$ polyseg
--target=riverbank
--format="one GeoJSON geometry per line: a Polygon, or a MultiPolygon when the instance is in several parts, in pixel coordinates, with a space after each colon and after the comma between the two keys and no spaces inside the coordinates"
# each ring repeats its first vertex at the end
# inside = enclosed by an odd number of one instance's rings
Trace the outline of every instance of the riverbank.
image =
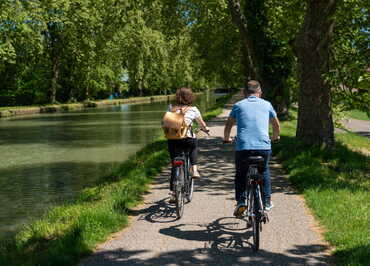
{"type": "Polygon", "coordinates": [[[142,97],[134,97],[122,99],[103,100],[95,101],[87,101],[80,103],[61,104],[57,104],[41,106],[27,106],[5,107],[0,107],[0,118],[10,117],[14,116],[47,113],[63,112],[81,110],[89,108],[95,108],[107,106],[111,106],[124,104],[135,103],[147,103],[159,101],[169,101],[174,99],[176,95],[173,94],[169,95],[161,95],[142,97]]]}
{"type": "MultiPolygon", "coordinates": [[[[0,242],[0,265],[73,265],[80,257],[92,252],[96,244],[103,241],[112,233],[127,225],[127,213],[129,209],[139,203],[142,195],[148,189],[148,185],[152,179],[168,162],[167,145],[165,139],[160,139],[148,145],[125,162],[100,179],[96,185],[82,191],[73,204],[66,205],[53,208],[39,220],[27,226],[13,238],[0,242]]],[[[216,106],[203,115],[208,118],[218,114],[218,112],[230,97],[223,97],[218,100],[216,106]]]]}

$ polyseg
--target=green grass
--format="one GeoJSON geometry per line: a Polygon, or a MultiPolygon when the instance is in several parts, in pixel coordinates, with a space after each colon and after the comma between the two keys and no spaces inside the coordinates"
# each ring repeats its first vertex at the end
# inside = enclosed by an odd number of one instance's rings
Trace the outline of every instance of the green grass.
{"type": "Polygon", "coordinates": [[[204,114],[203,115],[203,119],[205,120],[209,120],[212,118],[217,116],[222,113],[223,110],[226,103],[232,98],[233,94],[227,94],[229,95],[222,96],[216,99],[216,103],[214,107],[213,107],[204,114]]]}
{"type": "Polygon", "coordinates": [[[281,142],[275,146],[275,151],[289,173],[290,180],[299,192],[303,194],[307,203],[325,230],[324,237],[335,247],[334,254],[339,265],[367,265],[370,260],[370,180],[369,176],[370,170],[370,157],[362,153],[352,150],[361,148],[369,150],[369,144],[368,139],[351,133],[337,134],[337,143],[334,149],[326,150],[319,148],[308,148],[294,139],[296,120],[282,122],[282,132],[281,142]]]}
{"type": "MultiPolygon", "coordinates": [[[[72,204],[54,207],[39,220],[27,226],[12,238],[0,241],[0,265],[20,265],[24,266],[39,265],[48,265],[59,266],[74,265],[84,256],[90,254],[98,243],[105,241],[110,234],[119,230],[127,225],[127,211],[139,203],[144,192],[148,191],[148,185],[164,166],[168,165],[169,159],[167,148],[167,143],[165,139],[159,139],[138,152],[128,160],[112,169],[106,176],[102,176],[95,186],[83,190],[72,204]]],[[[218,100],[216,105],[203,116],[209,119],[215,116],[220,112],[221,108],[230,97],[223,97],[218,100]]]]}
{"type": "Polygon", "coordinates": [[[352,110],[348,112],[347,111],[348,116],[356,119],[370,121],[370,117],[367,114],[367,113],[357,110],[352,110]]]}
{"type": "Polygon", "coordinates": [[[368,155],[370,155],[370,142],[368,138],[364,137],[352,132],[348,131],[347,132],[338,134],[336,134],[336,140],[337,140],[344,144],[348,147],[353,150],[362,152],[368,155]]]}

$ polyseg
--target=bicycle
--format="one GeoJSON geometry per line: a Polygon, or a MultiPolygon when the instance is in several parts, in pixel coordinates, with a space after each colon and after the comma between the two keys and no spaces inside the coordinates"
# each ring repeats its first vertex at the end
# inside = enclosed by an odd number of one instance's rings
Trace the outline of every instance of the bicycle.
{"type": "MultiPolygon", "coordinates": [[[[174,183],[175,199],[176,213],[178,220],[182,217],[184,210],[185,200],[187,204],[190,203],[193,197],[194,181],[190,173],[190,165],[189,150],[184,150],[186,151],[182,151],[181,156],[175,157],[172,163],[173,170],[172,173],[174,173],[174,183]]],[[[200,129],[204,132],[209,135],[209,130],[204,130],[200,129]]]]}
{"type": "MultiPolygon", "coordinates": [[[[262,223],[266,224],[269,220],[268,216],[264,208],[262,200],[263,176],[262,174],[264,162],[264,158],[261,156],[249,156],[244,160],[249,166],[248,171],[246,176],[247,180],[246,200],[247,204],[247,210],[245,216],[246,218],[247,228],[249,224],[252,228],[253,236],[253,245],[252,247],[254,251],[258,251],[260,243],[260,233],[262,230],[262,223]]],[[[223,144],[227,144],[231,142],[223,141],[223,144]]],[[[242,216],[237,218],[244,218],[242,216]]],[[[234,139],[232,142],[236,140],[234,139]]]]}

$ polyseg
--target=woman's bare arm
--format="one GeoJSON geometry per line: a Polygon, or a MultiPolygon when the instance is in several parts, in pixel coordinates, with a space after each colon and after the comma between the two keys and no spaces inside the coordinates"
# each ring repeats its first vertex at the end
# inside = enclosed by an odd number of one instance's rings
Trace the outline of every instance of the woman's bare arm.
{"type": "Polygon", "coordinates": [[[202,130],[207,131],[208,129],[206,124],[201,116],[197,118],[196,119],[197,123],[199,124],[202,130]]]}

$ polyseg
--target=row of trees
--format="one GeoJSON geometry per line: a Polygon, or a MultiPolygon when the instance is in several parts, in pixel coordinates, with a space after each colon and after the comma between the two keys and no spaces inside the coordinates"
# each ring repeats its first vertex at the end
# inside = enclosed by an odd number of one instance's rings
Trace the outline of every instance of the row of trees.
{"type": "Polygon", "coordinates": [[[207,1],[187,0],[20,0],[2,0],[0,4],[0,105],[6,105],[63,102],[105,97],[115,91],[125,89],[127,93],[134,95],[166,94],[184,85],[200,88],[219,86],[235,87],[252,78],[260,80],[268,97],[281,115],[286,115],[292,101],[299,101],[299,116],[297,136],[305,141],[330,145],[334,142],[332,110],[357,108],[369,112],[369,2],[365,0],[285,0],[211,0],[207,1]]]}
{"type": "Polygon", "coordinates": [[[209,18],[207,6],[197,6],[189,1],[151,0],[37,0],[20,1],[6,0],[0,2],[0,105],[23,105],[81,100],[92,98],[103,98],[116,91],[123,90],[132,95],[166,94],[180,86],[187,85],[197,88],[202,88],[219,84],[240,84],[237,57],[230,58],[230,49],[238,46],[238,40],[230,38],[225,50],[223,41],[219,37],[216,45],[209,45],[210,35],[217,34],[221,27],[215,24],[224,23],[229,24],[229,30],[235,35],[235,29],[230,27],[225,8],[215,8],[218,18],[209,18]],[[192,15],[197,8],[197,18],[192,15]],[[205,60],[214,57],[211,63],[205,60]],[[206,50],[211,46],[212,52],[206,50]]]}

